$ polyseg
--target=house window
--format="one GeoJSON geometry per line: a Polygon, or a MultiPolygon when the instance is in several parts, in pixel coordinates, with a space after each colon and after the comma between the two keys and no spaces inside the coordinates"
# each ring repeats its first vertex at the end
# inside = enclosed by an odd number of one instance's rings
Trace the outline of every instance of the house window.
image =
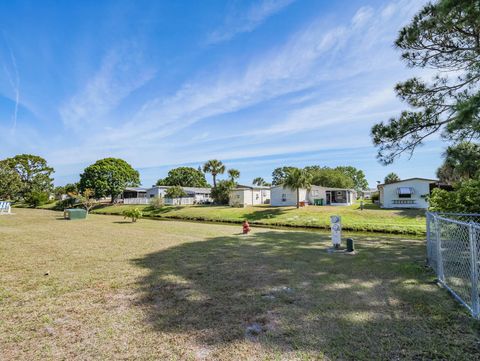
{"type": "Polygon", "coordinates": [[[239,199],[240,199],[240,195],[236,195],[236,198],[239,199]]]}
{"type": "Polygon", "coordinates": [[[257,201],[259,198],[259,194],[257,192],[256,197],[257,201]]]}
{"type": "Polygon", "coordinates": [[[397,189],[397,193],[399,198],[411,198],[413,193],[414,193],[413,188],[407,187],[400,187],[398,188],[397,189]]]}
{"type": "Polygon", "coordinates": [[[282,202],[286,202],[287,200],[287,196],[284,192],[284,194],[282,194],[282,202]]]}

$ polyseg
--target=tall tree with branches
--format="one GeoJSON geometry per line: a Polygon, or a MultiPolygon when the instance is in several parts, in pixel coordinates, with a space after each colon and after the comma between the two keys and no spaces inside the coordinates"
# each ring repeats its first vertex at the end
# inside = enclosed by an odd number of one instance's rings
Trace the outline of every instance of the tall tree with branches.
{"type": "Polygon", "coordinates": [[[439,132],[445,140],[456,142],[464,140],[478,139],[480,135],[480,2],[475,0],[440,0],[434,3],[429,3],[415,15],[411,22],[401,30],[395,43],[396,47],[402,50],[402,59],[411,67],[435,69],[439,71],[430,82],[416,77],[396,85],[395,90],[399,98],[410,106],[410,110],[405,110],[396,118],[376,124],[372,129],[373,142],[378,148],[378,159],[385,164],[390,164],[405,151],[411,156],[416,148],[429,136],[439,132]]]}
{"type": "Polygon", "coordinates": [[[286,172],[286,176],[283,182],[283,186],[292,190],[296,190],[297,202],[297,208],[301,207],[300,206],[300,201],[299,197],[300,189],[310,189],[312,180],[312,176],[308,170],[304,169],[295,168],[291,168],[286,172]]]}
{"type": "Polygon", "coordinates": [[[203,167],[203,172],[205,173],[209,173],[212,175],[214,188],[215,186],[216,188],[216,178],[218,174],[223,174],[225,171],[225,166],[221,161],[214,159],[206,162],[203,167]]]}

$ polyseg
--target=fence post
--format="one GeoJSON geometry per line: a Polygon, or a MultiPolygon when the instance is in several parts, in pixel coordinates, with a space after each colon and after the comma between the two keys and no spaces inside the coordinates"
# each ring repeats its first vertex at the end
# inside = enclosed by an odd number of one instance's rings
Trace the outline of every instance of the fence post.
{"type": "Polygon", "coordinates": [[[434,216],[435,228],[436,238],[437,250],[436,248],[437,256],[437,274],[438,278],[441,283],[444,283],[444,274],[443,261],[441,243],[441,235],[440,237],[441,232],[438,220],[438,216],[436,215],[434,216]]]}
{"type": "Polygon", "coordinates": [[[431,218],[430,212],[426,212],[426,229],[427,249],[427,265],[432,266],[431,257],[431,245],[430,222],[430,216],[431,218]]]}
{"type": "Polygon", "coordinates": [[[472,311],[474,318],[480,318],[480,309],[479,294],[478,285],[479,279],[477,263],[478,261],[477,243],[476,238],[476,229],[473,222],[469,222],[469,241],[470,245],[471,265],[471,275],[472,289],[471,287],[472,295],[472,311]]]}

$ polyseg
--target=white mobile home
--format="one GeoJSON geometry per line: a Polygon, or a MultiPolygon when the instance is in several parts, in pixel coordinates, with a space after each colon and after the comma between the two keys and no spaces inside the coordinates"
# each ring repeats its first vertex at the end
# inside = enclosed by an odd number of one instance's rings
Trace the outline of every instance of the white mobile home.
{"type": "MultiPolygon", "coordinates": [[[[356,198],[356,190],[350,189],[316,186],[311,186],[311,189],[299,189],[299,201],[300,203],[316,205],[331,205],[333,206],[350,205],[354,203],[356,198]]],[[[295,206],[297,203],[297,190],[281,186],[271,187],[271,206],[295,206]]]]}
{"type": "Polygon", "coordinates": [[[378,192],[378,189],[374,188],[372,188],[365,190],[361,191],[361,196],[365,199],[371,199],[374,194],[378,192]]]}
{"type": "Polygon", "coordinates": [[[270,204],[270,188],[261,186],[245,186],[239,185],[234,189],[230,191],[229,198],[229,204],[232,206],[244,206],[253,205],[270,204]]]}
{"type": "MultiPolygon", "coordinates": [[[[189,196],[194,198],[194,203],[209,203],[213,201],[211,197],[211,188],[189,187],[182,187],[183,189],[189,196]]],[[[146,198],[160,197],[164,197],[165,193],[171,186],[154,186],[146,191],[146,198]]]]}
{"type": "Polygon", "coordinates": [[[378,185],[380,206],[383,208],[417,208],[424,209],[428,208],[427,196],[430,194],[432,187],[438,183],[437,180],[421,178],[411,178],[391,183],[378,185]]]}

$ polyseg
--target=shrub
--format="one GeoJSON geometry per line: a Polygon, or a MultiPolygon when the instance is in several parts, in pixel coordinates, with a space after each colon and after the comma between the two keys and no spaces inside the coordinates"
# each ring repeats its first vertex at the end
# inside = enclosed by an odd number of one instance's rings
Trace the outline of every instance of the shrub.
{"type": "Polygon", "coordinates": [[[376,192],[372,193],[371,197],[371,201],[374,203],[378,201],[379,201],[380,197],[380,196],[379,192],[376,192]]]}
{"type": "Polygon", "coordinates": [[[451,192],[438,188],[434,188],[429,198],[429,210],[433,211],[437,211],[450,212],[455,211],[457,207],[457,203],[456,196],[455,192],[451,192]]]}
{"type": "Polygon", "coordinates": [[[135,221],[143,216],[143,214],[141,210],[137,208],[132,208],[134,209],[128,209],[124,211],[123,210],[124,219],[127,218],[131,218],[132,223],[133,222],[137,222],[135,221]]]}
{"type": "Polygon", "coordinates": [[[454,191],[448,191],[437,188],[433,190],[429,198],[429,209],[433,211],[450,212],[480,213],[480,180],[467,180],[456,185],[454,191]]]}
{"type": "Polygon", "coordinates": [[[67,208],[70,208],[74,206],[76,202],[76,199],[74,198],[68,197],[70,198],[65,198],[67,199],[57,201],[56,204],[54,208],[56,210],[62,210],[62,211],[67,208]]]}
{"type": "Polygon", "coordinates": [[[165,195],[166,198],[181,198],[187,196],[187,194],[181,186],[172,186],[166,190],[165,195]]]}
{"type": "Polygon", "coordinates": [[[47,192],[35,191],[30,191],[25,197],[25,202],[30,206],[34,208],[47,203],[49,200],[49,195],[47,192]]]}
{"type": "Polygon", "coordinates": [[[149,202],[152,209],[156,210],[161,209],[164,205],[164,199],[161,197],[153,197],[149,202]]]}
{"type": "Polygon", "coordinates": [[[220,180],[222,181],[218,181],[216,187],[213,187],[211,191],[211,196],[215,203],[218,204],[228,204],[229,202],[229,195],[231,190],[235,187],[235,183],[229,180],[220,180]]]}

